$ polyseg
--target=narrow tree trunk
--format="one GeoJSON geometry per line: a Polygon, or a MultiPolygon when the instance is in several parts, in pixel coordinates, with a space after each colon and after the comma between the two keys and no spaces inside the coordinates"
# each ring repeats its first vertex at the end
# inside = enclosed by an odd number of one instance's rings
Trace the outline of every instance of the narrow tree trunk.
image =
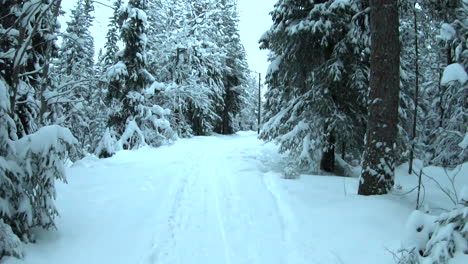
{"type": "Polygon", "coordinates": [[[417,122],[417,118],[419,99],[419,55],[418,32],[418,27],[417,12],[414,4],[413,6],[414,22],[415,44],[415,94],[414,103],[415,105],[413,119],[411,146],[409,157],[409,166],[408,173],[412,175],[413,167],[414,156],[415,146],[416,132],[417,122]]]}
{"type": "MultiPolygon", "coordinates": [[[[321,160],[320,165],[320,169],[327,172],[333,172],[335,169],[335,140],[336,142],[335,136],[333,131],[330,131],[328,136],[327,139],[327,145],[324,151],[323,151],[321,160]]],[[[328,129],[328,125],[327,124],[325,127],[325,133],[328,129]]]]}
{"type": "Polygon", "coordinates": [[[260,134],[261,120],[261,73],[259,73],[259,77],[258,90],[258,134],[260,134]]]}
{"type": "Polygon", "coordinates": [[[441,64],[441,55],[439,51],[438,54],[438,72],[439,76],[438,83],[438,87],[439,105],[440,117],[439,124],[439,128],[441,128],[443,127],[444,119],[444,114],[445,110],[443,104],[443,94],[441,82],[443,74],[441,64]]]}
{"type": "Polygon", "coordinates": [[[346,143],[344,142],[342,142],[342,146],[341,157],[344,161],[345,160],[346,154],[346,143]]]}
{"type": "Polygon", "coordinates": [[[371,55],[370,94],[369,117],[366,138],[366,148],[363,157],[363,168],[358,193],[362,195],[373,195],[386,194],[393,187],[395,160],[394,148],[397,132],[400,76],[400,54],[398,0],[370,0],[371,55]]]}

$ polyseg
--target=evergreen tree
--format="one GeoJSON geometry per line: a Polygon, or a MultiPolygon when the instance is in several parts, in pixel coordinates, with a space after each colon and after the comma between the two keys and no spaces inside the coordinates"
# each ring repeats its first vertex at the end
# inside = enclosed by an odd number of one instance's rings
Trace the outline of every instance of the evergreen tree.
{"type": "Polygon", "coordinates": [[[238,25],[238,14],[235,0],[234,1],[223,0],[218,3],[218,7],[221,11],[221,25],[223,37],[222,41],[219,45],[226,48],[226,58],[223,75],[224,94],[222,111],[218,114],[221,118],[221,122],[218,126],[217,132],[223,134],[230,134],[234,133],[234,128],[233,119],[240,111],[243,103],[242,98],[243,91],[247,88],[247,80],[249,71],[246,59],[246,54],[244,48],[241,43],[237,23],[238,25]]]}
{"type": "Polygon", "coordinates": [[[280,0],[276,5],[272,15],[274,26],[261,37],[261,47],[271,50],[271,62],[266,81],[269,87],[266,97],[265,118],[266,122],[260,137],[266,140],[274,140],[280,143],[280,151],[288,151],[299,167],[317,172],[319,160],[321,169],[327,171],[335,171],[335,148],[338,137],[340,145],[347,145],[349,149],[355,149],[358,155],[364,132],[363,129],[366,119],[367,72],[368,72],[365,34],[361,34],[365,25],[358,14],[362,8],[360,2],[330,1],[298,1],[280,0]]]}
{"type": "Polygon", "coordinates": [[[154,84],[154,77],[147,71],[147,56],[146,52],[147,42],[147,16],[145,11],[147,7],[147,1],[131,0],[125,8],[121,9],[119,20],[124,49],[116,55],[116,64],[109,68],[106,74],[110,84],[107,95],[107,100],[113,108],[108,125],[120,136],[117,149],[130,149],[149,144],[156,147],[173,140],[174,136],[171,126],[166,117],[171,113],[157,104],[155,94],[157,90],[154,84]]]}
{"type": "Polygon", "coordinates": [[[110,115],[109,125],[115,129],[117,133],[122,134],[125,129],[127,121],[131,120],[138,107],[128,96],[131,91],[140,92],[149,84],[153,81],[153,78],[146,69],[146,46],[147,38],[146,34],[147,18],[145,11],[147,6],[147,1],[141,1],[131,0],[126,7],[122,9],[119,15],[119,22],[121,25],[121,35],[124,45],[124,49],[116,55],[116,59],[117,63],[108,70],[107,75],[110,82],[107,98],[116,108],[114,113],[110,115]]]}
{"type": "Polygon", "coordinates": [[[232,116],[236,114],[238,106],[239,90],[234,88],[241,85],[238,73],[228,73],[239,70],[230,67],[237,67],[242,64],[235,56],[245,56],[236,52],[232,48],[242,51],[239,45],[238,38],[226,34],[235,34],[235,5],[231,3],[225,3],[213,1],[157,1],[150,5],[150,13],[157,14],[160,19],[150,20],[152,33],[150,37],[151,48],[149,52],[152,67],[151,71],[159,82],[166,83],[168,88],[158,94],[162,103],[167,107],[173,110],[174,116],[173,122],[182,136],[191,134],[200,135],[208,134],[213,131],[223,133],[223,115],[225,118],[226,130],[232,130],[232,116]],[[227,66],[228,49],[231,49],[231,65],[227,66]],[[228,80],[227,75],[236,75],[228,80]],[[228,43],[230,37],[233,43],[228,43]],[[231,103],[225,104],[226,99],[231,103]],[[224,87],[228,83],[229,88],[224,87]]]}
{"type": "Polygon", "coordinates": [[[247,131],[247,130],[256,131],[258,130],[258,111],[259,103],[262,104],[259,100],[259,85],[258,74],[251,73],[247,80],[247,86],[243,91],[241,95],[242,99],[241,110],[238,115],[235,116],[234,123],[234,127],[236,130],[247,131]]]}
{"type": "Polygon", "coordinates": [[[79,140],[85,150],[89,151],[92,140],[93,134],[90,128],[93,118],[96,112],[93,103],[94,98],[92,96],[97,83],[95,76],[94,61],[94,41],[89,29],[92,25],[94,18],[91,13],[95,10],[91,0],[79,0],[71,11],[71,19],[67,23],[67,27],[59,53],[59,59],[55,62],[54,74],[57,81],[57,85],[54,92],[67,94],[66,99],[60,100],[63,102],[56,109],[58,115],[54,123],[68,127],[79,140]]]}
{"type": "Polygon", "coordinates": [[[468,115],[466,101],[468,95],[467,82],[461,83],[457,81],[444,82],[444,76],[445,68],[452,67],[457,63],[463,68],[466,74],[468,66],[468,49],[466,48],[468,31],[466,17],[468,13],[468,2],[460,0],[445,0],[443,1],[431,1],[423,5],[432,16],[431,18],[439,23],[437,24],[439,43],[434,44],[438,51],[436,67],[438,70],[439,80],[428,92],[433,97],[428,99],[432,102],[432,106],[429,110],[428,115],[428,123],[431,127],[426,128],[428,141],[429,151],[432,155],[428,161],[433,164],[452,167],[468,160],[468,152],[458,144],[463,141],[467,132],[466,124],[468,115]]]}
{"type": "Polygon", "coordinates": [[[1,202],[0,207],[0,260],[7,255],[19,257],[22,255],[19,239],[25,242],[31,241],[31,230],[36,227],[51,228],[55,226],[54,219],[58,213],[54,204],[55,194],[55,180],[65,180],[63,161],[69,150],[76,142],[69,130],[56,126],[37,129],[41,126],[40,120],[49,110],[50,88],[49,65],[56,47],[55,42],[58,29],[57,19],[61,1],[2,1],[0,29],[3,33],[0,44],[0,108],[0,198],[1,202]]]}
{"type": "Polygon", "coordinates": [[[116,63],[117,55],[119,48],[118,44],[120,40],[120,31],[119,16],[122,5],[122,0],[116,0],[113,4],[113,14],[108,25],[108,31],[106,35],[106,40],[103,53],[100,49],[101,54],[99,55],[96,67],[97,79],[98,82],[92,96],[93,100],[93,118],[90,124],[90,129],[92,137],[91,147],[88,151],[96,153],[99,157],[109,157],[114,153],[110,151],[103,155],[101,155],[102,147],[101,143],[111,131],[107,126],[111,110],[106,103],[106,95],[110,86],[106,73],[110,67],[111,67],[116,63]]]}
{"type": "Polygon", "coordinates": [[[115,0],[113,4],[113,15],[110,19],[108,26],[108,31],[106,35],[106,42],[104,46],[105,51],[103,55],[99,59],[99,63],[104,71],[109,67],[115,64],[116,55],[119,50],[118,43],[120,39],[119,32],[120,28],[119,23],[119,18],[120,10],[122,6],[122,0],[115,0]]]}

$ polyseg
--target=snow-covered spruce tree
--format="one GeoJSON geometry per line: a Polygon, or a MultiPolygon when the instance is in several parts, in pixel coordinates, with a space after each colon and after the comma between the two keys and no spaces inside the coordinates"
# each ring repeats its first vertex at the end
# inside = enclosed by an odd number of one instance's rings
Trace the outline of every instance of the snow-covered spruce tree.
{"type": "Polygon", "coordinates": [[[150,84],[154,82],[154,77],[146,70],[146,54],[147,38],[146,34],[147,20],[147,16],[145,11],[147,7],[147,1],[141,1],[131,0],[126,7],[121,9],[119,20],[121,25],[121,35],[124,45],[124,49],[120,52],[116,54],[118,63],[109,68],[106,74],[110,84],[107,95],[107,99],[113,109],[109,121],[109,126],[120,135],[119,144],[120,148],[127,149],[131,149],[147,144],[154,146],[158,146],[172,140],[174,136],[170,125],[166,117],[170,112],[153,103],[156,89],[151,89],[150,84]]]}
{"type": "Polygon", "coordinates": [[[101,53],[96,64],[97,84],[92,96],[93,100],[93,107],[95,111],[90,126],[94,140],[90,143],[92,147],[88,150],[102,158],[113,156],[115,145],[110,142],[116,142],[115,136],[115,131],[108,129],[107,122],[111,111],[106,103],[106,96],[109,86],[109,81],[106,75],[107,70],[116,63],[117,56],[116,55],[119,51],[120,29],[119,18],[120,10],[122,6],[122,0],[115,0],[113,4],[113,15],[109,18],[108,31],[106,35],[106,41],[104,45],[104,52],[101,53]],[[108,151],[104,150],[109,147],[108,151]]]}
{"type": "Polygon", "coordinates": [[[257,73],[251,73],[247,81],[247,85],[241,94],[242,98],[242,103],[241,110],[239,114],[235,116],[234,123],[236,130],[247,131],[247,130],[256,131],[258,130],[258,110],[259,98],[259,82],[257,73]]]}
{"type": "Polygon", "coordinates": [[[402,45],[400,58],[401,66],[401,79],[399,111],[398,137],[396,143],[396,159],[399,164],[408,161],[410,162],[409,170],[413,171],[412,164],[412,160],[417,159],[424,159],[426,148],[425,144],[426,138],[425,131],[425,127],[428,122],[427,113],[432,107],[428,102],[434,97],[428,94],[429,88],[437,84],[437,78],[438,74],[434,62],[437,58],[436,53],[438,52],[436,35],[437,35],[434,23],[423,6],[425,2],[415,0],[411,1],[400,1],[400,37],[402,45]]]}
{"type": "Polygon", "coordinates": [[[157,1],[150,5],[150,29],[153,33],[149,36],[150,46],[149,55],[151,72],[155,75],[157,81],[164,84],[165,88],[161,89],[157,96],[162,105],[172,110],[174,114],[171,121],[177,129],[180,136],[203,135],[211,133],[220,119],[219,113],[223,107],[224,90],[222,76],[222,72],[225,67],[226,52],[222,45],[222,32],[218,29],[221,12],[213,1],[157,1]],[[151,21],[154,15],[162,20],[151,21]]]}
{"type": "MultiPolygon", "coordinates": [[[[159,85],[154,86],[157,91],[155,98],[156,102],[162,106],[171,109],[172,113],[170,121],[179,136],[184,137],[192,136],[193,132],[187,116],[187,106],[191,104],[198,105],[203,105],[210,101],[205,94],[199,89],[201,86],[193,85],[196,81],[196,76],[187,77],[187,79],[180,77],[181,66],[190,54],[184,53],[189,49],[184,44],[188,38],[185,15],[188,9],[188,1],[163,0],[149,1],[148,8],[148,68],[155,78],[159,85]]],[[[187,59],[187,62],[192,60],[187,59]]]]}
{"type": "Polygon", "coordinates": [[[398,0],[370,0],[371,50],[370,96],[369,115],[365,143],[366,147],[363,156],[363,165],[358,192],[361,195],[372,195],[385,194],[393,187],[395,162],[394,146],[397,135],[398,113],[400,82],[400,53],[398,0]]]}
{"type": "Polygon", "coordinates": [[[110,83],[107,95],[107,99],[113,108],[113,112],[110,117],[109,124],[118,134],[122,134],[125,130],[127,122],[134,118],[133,116],[136,111],[137,105],[131,105],[128,95],[131,91],[140,92],[154,80],[146,69],[146,31],[147,17],[145,12],[147,1],[141,1],[131,0],[126,7],[122,8],[118,18],[121,25],[121,36],[124,45],[124,49],[115,55],[117,63],[108,69],[107,73],[107,77],[110,83]]]}
{"type": "Polygon", "coordinates": [[[364,50],[367,43],[365,31],[366,24],[360,12],[364,9],[361,1],[300,1],[280,0],[272,13],[273,25],[261,38],[261,47],[271,51],[270,59],[271,63],[266,79],[269,89],[266,94],[265,123],[260,138],[278,142],[282,152],[288,151],[300,168],[317,172],[319,160],[321,170],[334,171],[335,163],[335,147],[337,143],[342,146],[342,150],[351,149],[355,151],[352,156],[357,157],[360,153],[366,118],[366,106],[368,66],[368,50],[364,50]]]}
{"type": "Polygon", "coordinates": [[[48,92],[50,83],[48,66],[55,48],[55,35],[58,29],[56,23],[61,1],[4,1],[0,14],[2,18],[0,22],[0,30],[2,34],[0,45],[0,180],[0,231],[2,235],[0,241],[0,259],[7,255],[22,256],[19,239],[26,242],[34,240],[31,231],[35,227],[49,228],[54,227],[54,217],[58,214],[54,204],[56,179],[65,180],[62,162],[69,149],[76,141],[68,129],[55,126],[43,128],[31,134],[42,123],[38,122],[49,109],[48,92]],[[28,105],[28,110],[22,105],[28,105]],[[27,111],[33,109],[38,112],[27,111]],[[26,100],[22,97],[26,94],[26,100]]]}
{"type": "Polygon", "coordinates": [[[55,41],[58,30],[57,18],[61,1],[55,0],[48,1],[5,1],[2,5],[1,15],[2,37],[0,44],[1,52],[0,67],[4,80],[11,90],[10,97],[10,113],[17,126],[17,132],[19,137],[36,131],[43,116],[48,111],[47,96],[47,90],[50,80],[48,76],[50,60],[56,48],[55,41]],[[18,23],[21,19],[25,23],[18,23]],[[24,26],[29,23],[29,26],[24,26]]]}
{"type": "Polygon", "coordinates": [[[459,0],[446,1],[430,1],[422,6],[429,10],[433,20],[438,21],[440,44],[433,47],[440,47],[437,66],[439,69],[439,79],[436,86],[432,86],[429,92],[432,96],[432,107],[428,115],[428,120],[433,124],[433,128],[428,128],[427,132],[429,151],[432,155],[429,162],[436,165],[449,166],[453,166],[468,161],[468,153],[458,144],[464,140],[467,130],[466,124],[468,114],[466,104],[466,99],[468,95],[468,82],[461,76],[466,76],[466,72],[468,67],[468,53],[466,36],[468,35],[466,17],[468,13],[468,2],[459,0]]]}
{"type": "Polygon", "coordinates": [[[224,94],[221,112],[218,115],[222,118],[217,126],[215,131],[222,134],[231,134],[235,132],[233,121],[234,117],[240,112],[243,104],[243,93],[247,86],[247,80],[249,72],[248,65],[246,59],[246,54],[243,45],[241,44],[238,26],[238,14],[236,1],[228,0],[218,1],[216,8],[221,10],[221,15],[218,28],[222,33],[222,37],[220,45],[226,49],[226,59],[222,79],[223,77],[224,94]]]}
{"type": "Polygon", "coordinates": [[[104,47],[104,52],[99,61],[99,65],[105,70],[109,67],[115,64],[116,55],[119,50],[118,43],[120,39],[119,31],[120,29],[119,22],[119,18],[120,10],[122,6],[122,0],[115,0],[113,4],[113,14],[109,22],[108,27],[108,31],[106,35],[106,41],[104,47]]]}
{"type": "Polygon", "coordinates": [[[2,77],[0,79],[0,198],[2,202],[0,206],[0,260],[5,256],[23,257],[22,245],[18,236],[18,232],[13,232],[12,227],[16,223],[12,220],[13,214],[11,208],[19,208],[19,202],[26,199],[25,193],[22,189],[22,184],[23,170],[19,165],[13,151],[14,147],[10,138],[11,136],[16,137],[16,127],[13,120],[8,113],[10,112],[9,95],[10,90],[8,85],[2,77]]]}
{"type": "Polygon", "coordinates": [[[94,41],[89,29],[92,25],[94,18],[91,13],[95,10],[91,0],[79,0],[71,11],[71,19],[67,23],[66,31],[63,36],[63,40],[62,45],[59,51],[59,57],[53,70],[58,83],[55,93],[67,93],[67,98],[56,108],[60,112],[56,123],[64,126],[70,128],[72,132],[78,139],[83,147],[83,150],[88,151],[95,135],[90,130],[92,121],[97,113],[93,102],[95,89],[97,82],[95,78],[94,65],[94,41]]]}
{"type": "MultiPolygon", "coordinates": [[[[221,11],[213,1],[204,0],[202,1],[189,1],[189,12],[186,28],[189,39],[184,46],[188,46],[191,60],[190,67],[185,70],[191,69],[190,75],[198,75],[196,86],[201,85],[200,87],[209,98],[206,107],[200,108],[195,105],[188,105],[187,116],[195,135],[205,135],[214,131],[217,123],[221,121],[220,114],[224,108],[224,98],[225,92],[223,80],[223,73],[226,63],[226,51],[221,44],[223,40],[223,32],[217,28],[220,26],[219,19],[222,16],[221,11]]],[[[184,70],[183,62],[179,61],[179,68],[184,70]]],[[[179,55],[185,57],[183,49],[179,55]]]]}

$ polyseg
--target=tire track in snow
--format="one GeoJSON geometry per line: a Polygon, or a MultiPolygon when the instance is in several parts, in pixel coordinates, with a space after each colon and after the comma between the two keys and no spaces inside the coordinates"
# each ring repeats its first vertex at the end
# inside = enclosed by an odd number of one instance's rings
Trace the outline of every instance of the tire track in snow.
{"type": "Polygon", "coordinates": [[[216,167],[211,165],[209,161],[205,159],[205,165],[209,168],[211,176],[211,187],[214,194],[215,205],[217,218],[218,227],[220,231],[222,239],[224,252],[224,256],[225,264],[231,264],[230,249],[226,234],[226,231],[220,207],[219,186],[217,183],[217,175],[219,175],[219,167],[221,159],[220,157],[221,152],[217,151],[210,157],[212,162],[217,165],[216,167]]]}
{"type": "MultiPolygon", "coordinates": [[[[194,175],[197,176],[197,164],[193,159],[189,166],[184,168],[182,172],[183,176],[176,175],[172,175],[169,177],[182,177],[177,180],[176,187],[173,187],[164,200],[160,202],[160,207],[156,209],[156,213],[169,212],[169,214],[162,217],[163,219],[155,220],[155,225],[158,225],[153,232],[154,234],[152,245],[147,254],[140,262],[142,264],[169,263],[173,262],[169,259],[167,263],[164,258],[170,258],[171,249],[175,248],[177,244],[177,230],[181,228],[180,211],[184,212],[181,208],[187,188],[188,185],[193,185],[194,175]],[[162,225],[161,223],[166,223],[166,225],[162,225]],[[163,235],[165,230],[167,234],[163,235]],[[168,208],[164,208],[167,206],[171,206],[168,208]],[[188,182],[192,180],[191,184],[188,182]]],[[[188,153],[181,159],[186,160],[190,160],[194,153],[188,153]]]]}
{"type": "Polygon", "coordinates": [[[294,218],[294,214],[289,206],[283,201],[277,186],[272,177],[275,177],[271,173],[267,173],[262,176],[263,182],[265,187],[268,191],[274,201],[276,209],[280,218],[282,233],[283,241],[286,248],[286,252],[288,253],[288,259],[289,263],[299,264],[302,263],[310,263],[310,259],[308,260],[298,252],[299,246],[294,242],[298,239],[295,239],[293,234],[297,231],[297,226],[296,222],[294,218]]]}
{"type": "MultiPolygon", "coordinates": [[[[250,239],[245,239],[245,236],[252,233],[255,228],[253,225],[254,219],[252,215],[248,214],[246,208],[240,208],[241,203],[242,201],[240,193],[233,177],[236,177],[236,171],[232,171],[226,170],[228,161],[226,156],[218,160],[217,164],[218,172],[220,168],[224,168],[225,177],[223,177],[224,188],[224,192],[230,199],[227,201],[228,205],[225,213],[231,221],[231,224],[238,234],[244,234],[236,239],[241,240],[242,244],[246,246],[246,252],[241,252],[247,254],[240,256],[244,258],[244,262],[239,261],[235,263],[262,263],[258,254],[258,240],[252,243],[250,239]],[[238,230],[241,226],[245,229],[238,230]],[[235,218],[237,221],[234,223],[232,222],[235,218]]],[[[239,147],[229,150],[229,153],[241,152],[239,147]]],[[[236,245],[239,246],[240,243],[236,245]]]]}

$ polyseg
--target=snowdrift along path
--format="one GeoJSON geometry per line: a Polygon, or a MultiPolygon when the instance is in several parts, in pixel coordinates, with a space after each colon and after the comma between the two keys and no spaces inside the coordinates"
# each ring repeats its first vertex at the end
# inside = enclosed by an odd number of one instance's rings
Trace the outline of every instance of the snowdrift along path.
{"type": "Polygon", "coordinates": [[[38,243],[27,245],[25,260],[8,259],[6,263],[49,264],[199,264],[241,264],[364,263],[393,263],[391,255],[385,249],[396,250],[404,223],[411,209],[406,202],[386,197],[370,198],[356,196],[357,179],[317,176],[304,176],[299,180],[281,180],[279,170],[283,163],[274,146],[260,142],[253,133],[246,132],[231,136],[198,137],[180,140],[176,144],[155,149],[145,148],[138,151],[124,151],[109,159],[101,160],[88,158],[78,162],[68,170],[69,184],[58,184],[57,205],[61,216],[57,221],[57,231],[38,232],[38,243]]]}

